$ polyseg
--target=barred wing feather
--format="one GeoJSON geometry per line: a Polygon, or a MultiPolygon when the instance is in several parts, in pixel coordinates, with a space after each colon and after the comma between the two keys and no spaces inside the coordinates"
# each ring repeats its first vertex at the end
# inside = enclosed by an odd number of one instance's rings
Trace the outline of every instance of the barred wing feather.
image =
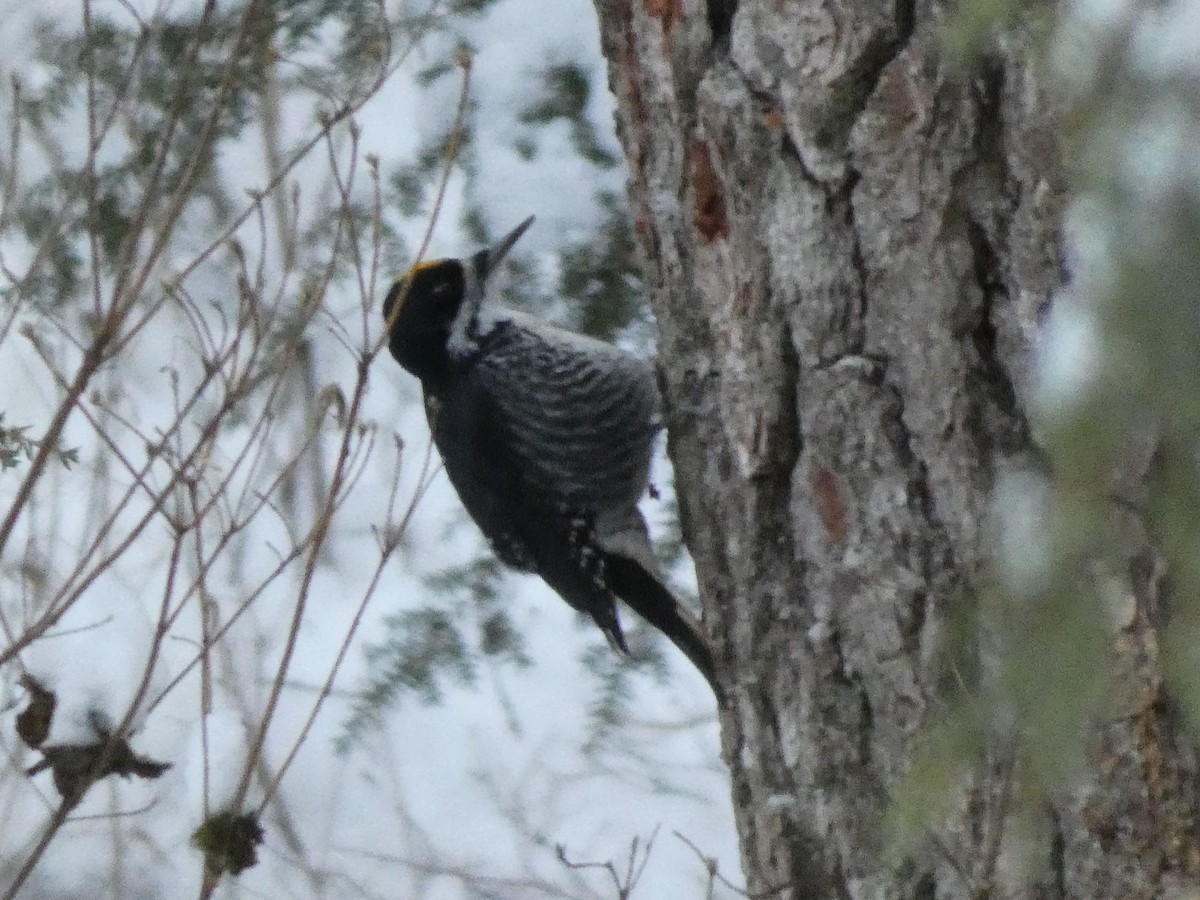
{"type": "Polygon", "coordinates": [[[610,345],[534,322],[511,321],[493,331],[475,369],[476,386],[496,407],[505,426],[507,449],[520,473],[524,489],[540,495],[546,500],[579,510],[605,510],[634,505],[646,488],[652,444],[660,423],[659,400],[653,370],[647,362],[610,345]]]}

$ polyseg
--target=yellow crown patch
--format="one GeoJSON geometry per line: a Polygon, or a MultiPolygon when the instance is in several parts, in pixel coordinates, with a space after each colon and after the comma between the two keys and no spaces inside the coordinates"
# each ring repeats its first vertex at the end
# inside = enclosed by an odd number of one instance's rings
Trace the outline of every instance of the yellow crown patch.
{"type": "Polygon", "coordinates": [[[411,277],[425,270],[436,267],[446,261],[443,259],[432,259],[423,261],[419,263],[409,270],[406,277],[411,277]]]}

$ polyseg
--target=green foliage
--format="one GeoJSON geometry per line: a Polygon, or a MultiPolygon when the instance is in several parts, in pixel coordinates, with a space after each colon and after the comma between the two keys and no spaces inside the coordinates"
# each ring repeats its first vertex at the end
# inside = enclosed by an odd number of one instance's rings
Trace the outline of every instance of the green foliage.
{"type": "MultiPolygon", "coordinates": [[[[588,201],[603,210],[603,219],[597,231],[560,247],[557,295],[562,301],[551,313],[565,317],[565,325],[608,340],[629,333],[630,328],[644,334],[649,320],[625,198],[602,188],[588,201]]],[[[460,222],[467,237],[480,246],[497,237],[487,229],[482,209],[472,200],[479,176],[475,130],[475,108],[470,105],[462,133],[442,132],[429,137],[413,161],[394,168],[387,177],[387,203],[409,217],[428,214],[433,188],[449,158],[467,183],[467,201],[460,222]]],[[[586,114],[592,89],[586,72],[574,64],[549,65],[540,75],[541,93],[519,116],[528,127],[518,139],[530,157],[536,156],[539,129],[559,120],[569,123],[575,149],[599,171],[614,168],[620,160],[608,151],[586,114]]],[[[519,246],[510,261],[506,303],[544,313],[553,303],[554,292],[538,280],[536,271],[521,255],[519,246]]],[[[423,69],[420,78],[431,85],[455,73],[450,63],[438,63],[423,69]]]]}
{"type": "Polygon", "coordinates": [[[500,0],[455,0],[451,4],[452,10],[459,15],[480,15],[488,9],[496,4],[500,0]]]}
{"type": "MultiPolygon", "coordinates": [[[[0,162],[4,190],[7,292],[54,337],[42,359],[66,385],[83,357],[86,391],[64,392],[77,420],[87,416],[101,439],[131,431],[135,438],[97,447],[96,478],[128,479],[150,497],[179,473],[179,510],[164,501],[148,530],[214,529],[214,571],[240,588],[263,552],[273,561],[285,551],[241,539],[259,502],[297,534],[309,525],[297,495],[323,492],[322,433],[291,460],[289,427],[330,393],[310,377],[329,362],[319,341],[344,337],[337,310],[328,310],[333,338],[309,328],[331,294],[331,283],[355,272],[352,254],[381,226],[384,271],[400,269],[409,255],[393,217],[379,224],[366,161],[347,199],[331,181],[312,190],[292,161],[320,157],[326,148],[312,143],[332,110],[352,109],[363,88],[406,48],[391,46],[405,26],[462,47],[457,23],[490,7],[494,0],[440,4],[389,24],[378,4],[332,0],[235,0],[231,3],[155,7],[144,19],[128,5],[92,6],[82,31],[77,18],[41,23],[35,63],[14,97],[14,140],[38,163],[18,172],[16,159],[0,162]],[[161,429],[127,413],[144,399],[138,381],[176,404],[178,428],[161,429]],[[166,366],[127,377],[125,350],[138,360],[143,345],[166,366]],[[244,455],[224,456],[226,433],[258,431],[244,455]],[[246,149],[263,152],[265,173],[236,171],[246,149]],[[189,522],[184,497],[215,512],[209,521],[189,522]],[[278,477],[260,494],[254,479],[268,470],[278,477]],[[7,266],[29,260],[29,272],[13,278],[7,266]],[[189,459],[194,432],[203,438],[189,459]]],[[[472,686],[485,666],[531,666],[499,566],[487,552],[425,578],[423,595],[395,610],[368,656],[371,675],[346,727],[343,748],[404,696],[437,703],[452,689],[472,686]]],[[[602,204],[606,220],[600,233],[565,249],[558,292],[577,325],[604,335],[621,334],[637,317],[638,302],[626,213],[617,195],[583,193],[579,202],[602,204]]],[[[461,219],[469,238],[483,244],[490,236],[474,190],[481,166],[473,121],[479,112],[468,103],[466,130],[435,133],[410,163],[382,175],[385,215],[418,216],[432,212],[432,189],[449,159],[468,196],[461,219]]],[[[538,127],[567,124],[578,152],[599,168],[612,169],[618,161],[586,120],[591,87],[583,70],[560,65],[545,72],[545,94],[526,120],[534,153],[538,127]]],[[[263,834],[255,814],[214,813],[192,836],[210,875],[236,874],[254,863],[263,834]]],[[[596,720],[615,728],[631,671],[663,672],[658,640],[637,626],[630,634],[638,664],[631,668],[595,639],[601,685],[596,720]]],[[[517,259],[514,298],[527,307],[547,307],[554,292],[544,260],[517,259]]],[[[0,413],[0,468],[11,468],[40,453],[37,426],[8,426],[0,413]]],[[[339,125],[330,135],[329,160],[340,175],[359,132],[339,125]]],[[[430,87],[458,70],[449,52],[421,76],[430,87]]],[[[75,449],[52,451],[65,466],[78,461],[75,449]]],[[[197,536],[195,566],[209,571],[197,536]]]]}
{"type": "Polygon", "coordinates": [[[425,198],[427,177],[415,164],[395,167],[389,178],[389,194],[394,205],[405,218],[414,218],[422,214],[425,198]]]}
{"type": "MultiPolygon", "coordinates": [[[[1057,26],[1060,87],[1068,94],[1061,139],[1075,204],[1067,215],[1072,242],[1070,283],[1056,298],[1044,330],[1043,373],[1031,423],[1045,464],[1032,463],[1016,490],[1032,510],[1024,527],[1007,520],[1003,539],[1012,542],[972,608],[970,625],[982,673],[961,685],[942,721],[930,730],[893,803],[891,833],[900,849],[911,849],[983,765],[1004,765],[1016,816],[1035,808],[1090,757],[1098,725],[1133,719],[1158,703],[1181,709],[1200,734],[1200,530],[1194,512],[1200,504],[1200,366],[1200,204],[1192,136],[1200,123],[1194,88],[1194,59],[1181,64],[1143,39],[1143,26],[1162,28],[1163,11],[1134,6],[1097,18],[1065,11],[1057,26]],[[1159,694],[1158,671],[1167,677],[1168,694],[1159,694]]],[[[969,8],[959,27],[967,44],[1023,7],[981,3],[969,8]]],[[[1043,17],[1032,22],[1034,39],[1045,33],[1043,17]]]]}
{"type": "Polygon", "coordinates": [[[545,125],[561,119],[569,123],[573,143],[579,155],[598,168],[607,169],[615,167],[619,161],[606,147],[587,117],[587,109],[591,94],[591,85],[586,72],[575,64],[556,64],[548,67],[542,74],[543,94],[521,114],[521,120],[530,124],[545,125]]]}
{"type": "Polygon", "coordinates": [[[151,179],[177,185],[189,169],[208,177],[217,141],[239,135],[250,115],[250,85],[261,80],[261,58],[242,36],[236,10],[202,20],[192,14],[172,20],[157,20],[143,29],[97,16],[89,33],[46,19],[38,30],[38,54],[42,68],[39,86],[22,88],[15,113],[45,142],[58,143],[60,125],[90,104],[96,129],[116,110],[123,110],[123,140],[108,139],[102,163],[62,154],[56,167],[27,186],[27,194],[18,205],[17,220],[28,243],[45,248],[50,264],[26,284],[26,293],[48,304],[58,304],[80,290],[80,237],[94,235],[105,263],[115,270],[139,233],[174,197],[170,190],[147,193],[144,188],[151,179]],[[79,77],[82,65],[90,79],[79,77]],[[56,211],[67,210],[65,221],[56,211]]]}
{"type": "Polygon", "coordinates": [[[940,33],[942,46],[951,60],[971,64],[993,48],[1000,36],[1018,33],[1033,38],[1043,51],[1049,49],[1048,40],[1052,34],[1057,10],[1053,5],[1034,0],[971,0],[957,7],[955,15],[948,18],[940,33]]]}
{"type": "Polygon", "coordinates": [[[421,69],[416,76],[418,84],[428,88],[446,76],[453,74],[457,68],[451,60],[445,59],[434,63],[421,69]]]}
{"type": "Polygon", "coordinates": [[[3,422],[4,413],[0,413],[0,468],[9,469],[16,467],[23,458],[27,460],[31,459],[36,451],[36,446],[33,440],[25,436],[29,426],[14,426],[4,427],[3,422]]]}
{"type": "MultiPolygon", "coordinates": [[[[7,470],[17,467],[23,461],[31,460],[37,452],[41,442],[28,436],[29,426],[4,426],[5,413],[0,412],[0,470],[7,470]]],[[[68,469],[79,461],[78,448],[55,448],[52,453],[64,467],[68,469]]]]}
{"type": "Polygon", "coordinates": [[[257,864],[257,847],[263,843],[265,836],[257,815],[253,813],[236,814],[226,809],[214,814],[204,821],[192,836],[192,844],[202,853],[206,871],[212,876],[217,877],[227,874],[237,875],[257,864]]]}
{"type": "MultiPolygon", "coordinates": [[[[337,215],[317,218],[304,230],[300,240],[301,246],[308,248],[328,247],[333,245],[338,232],[348,230],[360,236],[370,234],[378,227],[383,249],[382,272],[402,271],[412,256],[395,226],[385,219],[377,222],[373,201],[364,198],[344,202],[337,215]]],[[[355,261],[350,256],[340,256],[334,259],[331,273],[335,280],[352,277],[355,261]]]]}
{"type": "MultiPolygon", "coordinates": [[[[1095,620],[1112,614],[1112,594],[1132,596],[1140,552],[1129,536],[1145,528],[1166,557],[1170,578],[1170,623],[1164,630],[1163,665],[1185,713],[1200,729],[1200,683],[1195,647],[1200,645],[1200,554],[1200,529],[1194,520],[1200,477],[1195,462],[1200,440],[1200,370],[1195,363],[1200,344],[1200,205],[1191,135],[1200,124],[1200,110],[1195,101],[1193,61],[1164,56],[1148,65],[1157,49],[1140,44],[1137,36],[1148,21],[1161,28],[1157,14],[1131,9],[1129,21],[1063,23],[1064,59],[1072,48],[1104,64],[1072,66],[1074,97],[1064,136],[1075,185],[1081,196],[1073,217],[1079,239],[1081,275],[1070,299],[1081,320],[1090,320],[1088,360],[1073,392],[1056,385],[1040,424],[1055,473],[1052,530],[1055,587],[1095,620]],[[1134,487],[1124,480],[1148,470],[1148,483],[1134,487]],[[1094,575],[1081,586],[1079,572],[1094,575]]],[[[1093,656],[1104,672],[1111,670],[1110,653],[1093,656]]]]}
{"type": "Polygon", "coordinates": [[[387,205],[397,208],[403,215],[414,218],[424,217],[432,212],[431,201],[439,179],[448,162],[453,162],[457,168],[469,176],[473,171],[472,150],[472,129],[468,126],[461,131],[455,131],[452,125],[424,143],[413,161],[395,167],[388,178],[387,205]]]}
{"type": "Polygon", "coordinates": [[[986,757],[987,739],[993,735],[984,710],[964,704],[957,707],[954,713],[925,727],[920,734],[911,765],[894,789],[882,826],[884,845],[895,862],[899,862],[914,854],[930,834],[954,812],[964,789],[986,757]]]}
{"type": "Polygon", "coordinates": [[[464,563],[452,565],[437,571],[424,579],[426,587],[456,611],[458,620],[472,627],[473,641],[483,655],[505,659],[518,666],[525,667],[532,662],[525,652],[523,638],[512,622],[508,612],[503,584],[505,572],[491,553],[478,555],[464,563]]]}
{"type": "Polygon", "coordinates": [[[117,274],[148,235],[166,240],[178,221],[208,221],[204,208],[221,222],[229,206],[217,166],[223,147],[261,121],[264,105],[277,102],[266,85],[296,94],[310,93],[326,106],[341,107],[382,71],[396,37],[376,6],[328,0],[283,0],[266,4],[221,4],[205,10],[191,7],[143,20],[96,13],[83,31],[75,23],[44,19],[37,28],[38,77],[20,85],[14,108],[20,125],[48,149],[49,170],[21,184],[21,195],[13,206],[13,220],[40,262],[22,282],[23,296],[55,308],[79,293],[88,237],[94,238],[106,270],[117,274]],[[65,124],[91,121],[90,137],[102,151],[91,156],[79,146],[80,128],[65,124]],[[301,66],[278,65],[290,55],[304,59],[301,66]]]}
{"type": "Polygon", "coordinates": [[[478,663],[484,658],[498,659],[522,667],[530,665],[521,634],[511,622],[502,592],[503,573],[498,562],[489,554],[480,554],[464,563],[438,570],[423,580],[433,603],[391,615],[385,619],[385,639],[366,650],[370,672],[367,684],[359,693],[353,711],[338,741],[339,751],[346,752],[369,728],[377,726],[385,713],[405,695],[414,695],[424,703],[440,703],[446,686],[471,686],[476,680],[478,663]]]}
{"type": "MultiPolygon", "coordinates": [[[[587,738],[582,749],[585,754],[593,756],[604,752],[610,745],[613,734],[625,724],[633,710],[634,690],[639,675],[649,675],[661,684],[669,673],[665,653],[674,651],[656,631],[622,607],[622,624],[630,651],[630,657],[623,656],[597,638],[583,654],[584,667],[595,676],[596,687],[588,704],[589,726],[587,738]]],[[[594,630],[589,621],[585,627],[594,630]]]]}
{"type": "Polygon", "coordinates": [[[372,704],[391,699],[398,687],[402,687],[418,693],[427,702],[433,703],[440,699],[439,678],[445,676],[466,684],[473,680],[475,671],[467,646],[445,608],[425,607],[413,610],[406,610],[388,617],[384,626],[394,641],[372,648],[368,658],[386,665],[387,678],[370,689],[365,694],[366,702],[372,704]]]}
{"type": "MultiPolygon", "coordinates": [[[[342,752],[352,747],[403,696],[413,694],[425,703],[439,703],[448,685],[470,686],[476,681],[478,662],[484,658],[523,668],[532,665],[521,633],[513,623],[509,608],[511,594],[520,588],[490,552],[482,549],[465,562],[440,569],[422,579],[432,603],[387,618],[387,638],[367,650],[370,673],[367,685],[359,692],[354,711],[338,741],[342,752]]],[[[599,752],[609,735],[627,719],[634,683],[639,675],[664,680],[669,672],[665,654],[674,652],[657,632],[625,609],[623,620],[631,657],[622,657],[601,641],[587,617],[579,617],[584,628],[596,638],[584,655],[584,667],[595,676],[597,687],[589,707],[591,725],[585,747],[588,752],[599,752]]],[[[675,563],[681,551],[657,546],[661,557],[675,563]]]]}
{"type": "Polygon", "coordinates": [[[603,193],[597,199],[606,215],[599,232],[564,247],[560,258],[559,291],[572,315],[574,327],[583,332],[611,341],[635,325],[645,328],[649,326],[649,313],[641,280],[632,233],[624,200],[610,193],[603,193]]]}
{"type": "MultiPolygon", "coordinates": [[[[511,664],[528,665],[520,634],[514,627],[504,601],[504,573],[489,551],[482,550],[472,560],[434,574],[424,582],[436,602],[415,619],[398,619],[387,641],[371,650],[370,682],[342,738],[343,749],[400,694],[413,692],[427,701],[436,700],[447,682],[469,683],[475,674],[473,662],[481,653],[511,664]],[[424,617],[434,608],[445,613],[439,627],[447,629],[431,636],[424,617]],[[426,629],[425,637],[414,642],[405,636],[414,624],[426,629]]],[[[560,246],[556,284],[549,284],[520,246],[509,258],[504,303],[543,315],[578,330],[609,340],[621,337],[648,344],[649,317],[641,284],[625,197],[599,187],[592,198],[582,196],[579,201],[598,205],[604,214],[599,229],[560,246]]],[[[449,158],[466,183],[466,199],[460,223],[468,241],[482,246],[495,239],[475,198],[480,169],[475,135],[478,111],[469,104],[461,135],[446,131],[431,135],[411,162],[394,168],[387,176],[387,204],[407,217],[429,214],[435,186],[449,158]]],[[[516,140],[527,158],[536,158],[540,129],[557,122],[567,122],[575,150],[601,172],[619,164],[587,117],[592,88],[588,72],[573,64],[551,64],[539,75],[540,93],[518,116],[526,127],[516,140]]],[[[661,639],[632,615],[625,615],[636,657],[632,665],[599,642],[588,652],[584,664],[596,675],[599,688],[592,709],[593,732],[588,745],[599,747],[605,734],[624,720],[633,672],[665,672],[661,639]]],[[[448,62],[435,62],[421,71],[419,79],[429,87],[452,75],[456,69],[448,62]]],[[[677,533],[666,554],[673,563],[681,557],[683,545],[677,533]]]]}

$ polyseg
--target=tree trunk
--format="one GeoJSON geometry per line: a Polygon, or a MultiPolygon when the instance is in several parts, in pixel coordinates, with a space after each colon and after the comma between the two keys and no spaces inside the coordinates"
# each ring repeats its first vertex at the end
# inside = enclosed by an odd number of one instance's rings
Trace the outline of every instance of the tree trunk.
{"type": "Polygon", "coordinates": [[[1132,610],[1114,630],[1112,653],[1130,689],[1120,716],[1099,725],[1080,777],[1026,806],[1022,827],[1014,825],[1013,753],[994,740],[925,835],[907,835],[912,850],[899,860],[882,855],[881,818],[963,673],[944,661],[949,634],[980,590],[992,538],[992,493],[1000,474],[1029,466],[1035,455],[1027,424],[1028,364],[1035,329],[1063,276],[1058,233],[1064,195],[1053,111],[1023,41],[1011,35],[968,72],[940,58],[934,35],[948,12],[941,4],[839,0],[596,0],[631,180],[631,203],[660,334],[659,353],[684,533],[696,564],[706,624],[715,641],[728,699],[722,714],[723,750],[731,772],[748,891],[784,898],[1185,897],[1200,866],[1194,752],[1164,696],[1154,665],[1158,560],[1132,523],[1126,563],[1132,610]]]}

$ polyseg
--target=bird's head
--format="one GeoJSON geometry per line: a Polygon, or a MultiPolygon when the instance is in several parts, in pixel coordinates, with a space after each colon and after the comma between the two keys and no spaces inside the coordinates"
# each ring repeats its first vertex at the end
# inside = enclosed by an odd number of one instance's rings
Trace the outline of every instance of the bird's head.
{"type": "Polygon", "coordinates": [[[439,259],[421,262],[393,284],[384,301],[383,314],[386,325],[390,327],[389,348],[392,355],[402,366],[423,381],[436,380],[444,375],[453,358],[467,354],[476,347],[480,331],[480,313],[487,296],[487,283],[511,248],[533,222],[535,217],[530,216],[492,247],[483,249],[466,259],[439,259]]]}

